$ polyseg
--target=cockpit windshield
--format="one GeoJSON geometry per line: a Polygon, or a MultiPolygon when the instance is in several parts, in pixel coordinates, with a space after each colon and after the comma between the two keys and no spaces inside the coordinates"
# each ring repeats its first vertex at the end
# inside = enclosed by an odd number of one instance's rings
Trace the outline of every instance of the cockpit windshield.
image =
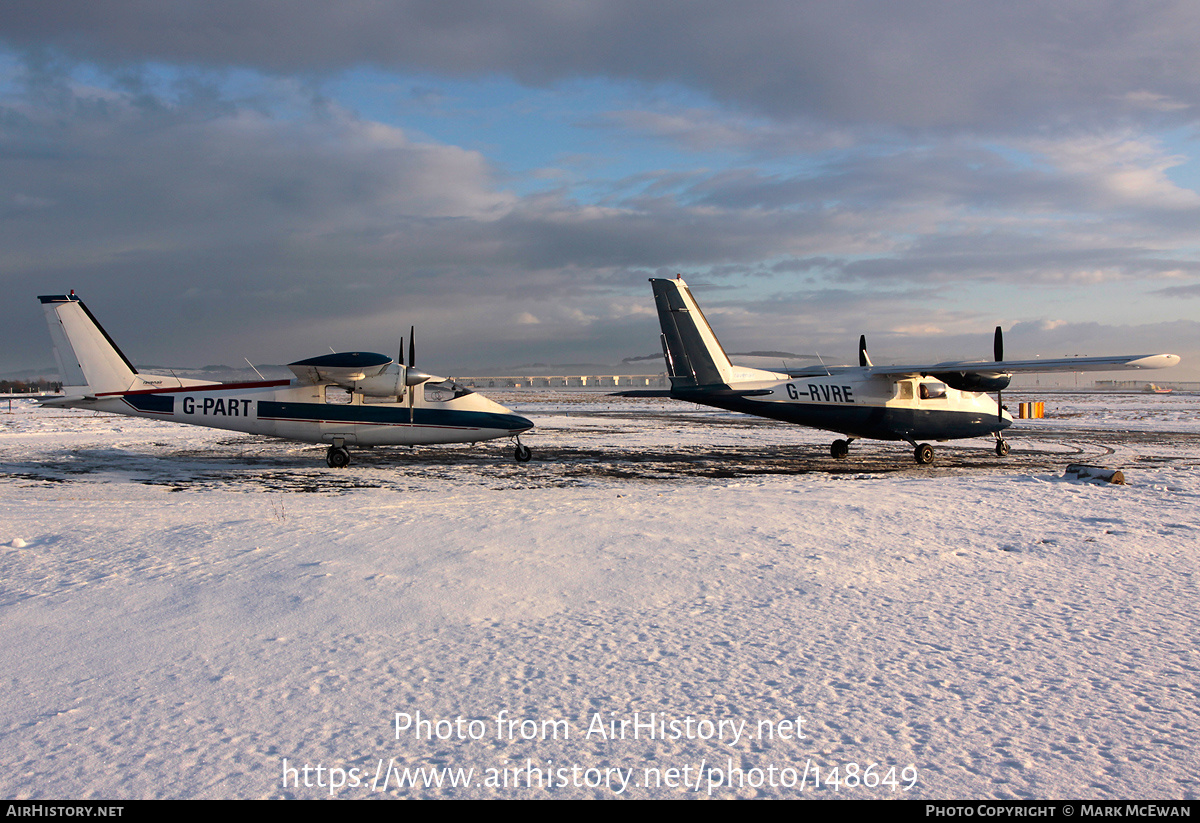
{"type": "Polygon", "coordinates": [[[924,400],[929,399],[934,399],[945,398],[947,387],[944,383],[938,382],[924,382],[920,384],[920,398],[924,400]]]}
{"type": "Polygon", "coordinates": [[[473,390],[467,388],[450,379],[439,382],[428,382],[424,384],[424,397],[427,402],[444,402],[456,399],[473,393],[473,390]]]}

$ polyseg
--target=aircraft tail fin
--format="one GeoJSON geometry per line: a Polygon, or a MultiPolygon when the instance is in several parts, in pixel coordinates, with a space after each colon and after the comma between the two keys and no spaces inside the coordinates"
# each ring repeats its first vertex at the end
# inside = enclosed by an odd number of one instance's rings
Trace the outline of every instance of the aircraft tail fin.
{"type": "Polygon", "coordinates": [[[65,394],[95,398],[98,394],[138,391],[193,385],[211,385],[208,381],[144,374],[140,374],[78,297],[72,292],[66,295],[48,295],[39,297],[45,313],[65,394]]]}
{"type": "Polygon", "coordinates": [[[136,381],[137,370],[111,339],[80,299],[72,292],[67,295],[40,296],[54,347],[55,356],[66,394],[79,393],[92,394],[130,390],[136,381]]]}
{"type": "Polygon", "coordinates": [[[733,366],[684,281],[677,279],[651,279],[662,332],[661,338],[668,371],[673,388],[686,388],[706,386],[728,385],[732,380],[733,366]]]}

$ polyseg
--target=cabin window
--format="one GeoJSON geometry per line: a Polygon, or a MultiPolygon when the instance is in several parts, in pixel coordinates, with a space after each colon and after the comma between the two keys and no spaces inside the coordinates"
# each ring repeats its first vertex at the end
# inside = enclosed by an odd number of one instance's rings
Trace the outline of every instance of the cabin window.
{"type": "Polygon", "coordinates": [[[902,400],[912,400],[914,396],[913,381],[901,381],[896,384],[896,398],[902,400]]]}
{"type": "Polygon", "coordinates": [[[340,387],[331,385],[322,386],[324,394],[324,402],[327,404],[350,404],[352,401],[351,393],[340,387]]]}
{"type": "Polygon", "coordinates": [[[924,382],[920,384],[920,398],[924,400],[945,398],[947,389],[945,384],[938,382],[924,382]]]}
{"type": "Polygon", "coordinates": [[[404,402],[404,395],[394,396],[384,396],[380,397],[365,395],[362,396],[362,403],[366,405],[375,404],[395,404],[404,402]]]}

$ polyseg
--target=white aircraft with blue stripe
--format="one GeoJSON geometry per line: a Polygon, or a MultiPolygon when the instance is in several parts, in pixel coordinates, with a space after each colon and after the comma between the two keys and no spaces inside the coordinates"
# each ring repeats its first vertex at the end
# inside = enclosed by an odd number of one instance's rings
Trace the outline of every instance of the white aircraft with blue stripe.
{"type": "Polygon", "coordinates": [[[410,334],[409,363],[404,365],[403,348],[397,362],[384,355],[366,352],[333,353],[291,363],[292,379],[237,383],[220,383],[138,372],[72,290],[68,295],[39,296],[45,312],[64,386],[64,396],[42,399],[42,404],[164,420],[329,445],[325,459],[332,469],[349,465],[352,446],[421,445],[476,442],[502,438],[515,438],[514,459],[524,463],[532,457],[528,447],[520,443],[519,435],[533,428],[533,422],[449,379],[414,369],[413,338],[410,334]],[[331,402],[330,387],[339,387],[348,393],[349,402],[331,402]]]}
{"type": "Polygon", "coordinates": [[[941,441],[993,435],[997,454],[1004,457],[1010,448],[1000,433],[1014,422],[1002,405],[1001,393],[1015,373],[1105,371],[1124,369],[1159,369],[1176,365],[1181,358],[1172,354],[1135,355],[1004,361],[1001,329],[997,326],[994,342],[994,361],[947,362],[923,365],[874,366],[867,354],[865,337],[860,337],[859,366],[817,366],[774,372],[732,365],[681,276],[676,279],[651,279],[662,331],[661,337],[673,398],[839,433],[847,437],[831,443],[831,456],[845,459],[852,441],[863,438],[909,442],[919,465],[933,462],[934,448],[921,440],[941,441]],[[986,392],[997,392],[994,401],[986,392]]]}

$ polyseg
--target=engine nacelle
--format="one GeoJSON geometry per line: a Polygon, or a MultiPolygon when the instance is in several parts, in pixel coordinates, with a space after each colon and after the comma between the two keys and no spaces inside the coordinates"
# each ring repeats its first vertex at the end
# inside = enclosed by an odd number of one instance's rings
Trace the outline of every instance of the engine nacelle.
{"type": "Polygon", "coordinates": [[[1008,387],[1011,381],[1011,373],[951,372],[947,373],[938,373],[931,375],[954,389],[961,391],[976,392],[990,392],[1001,391],[1008,387]]]}
{"type": "Polygon", "coordinates": [[[405,391],[403,369],[397,365],[393,363],[381,373],[364,379],[355,381],[347,386],[351,391],[372,397],[386,397],[403,395],[405,391]]]}
{"type": "Polygon", "coordinates": [[[385,355],[368,352],[343,352],[329,354],[298,361],[288,364],[289,369],[302,381],[315,384],[332,382],[346,387],[352,382],[365,380],[385,372],[392,361],[385,355]]]}
{"type": "Polygon", "coordinates": [[[437,377],[412,368],[405,368],[393,362],[379,374],[342,385],[352,391],[371,397],[380,397],[399,396],[404,394],[406,386],[417,386],[437,377]]]}

